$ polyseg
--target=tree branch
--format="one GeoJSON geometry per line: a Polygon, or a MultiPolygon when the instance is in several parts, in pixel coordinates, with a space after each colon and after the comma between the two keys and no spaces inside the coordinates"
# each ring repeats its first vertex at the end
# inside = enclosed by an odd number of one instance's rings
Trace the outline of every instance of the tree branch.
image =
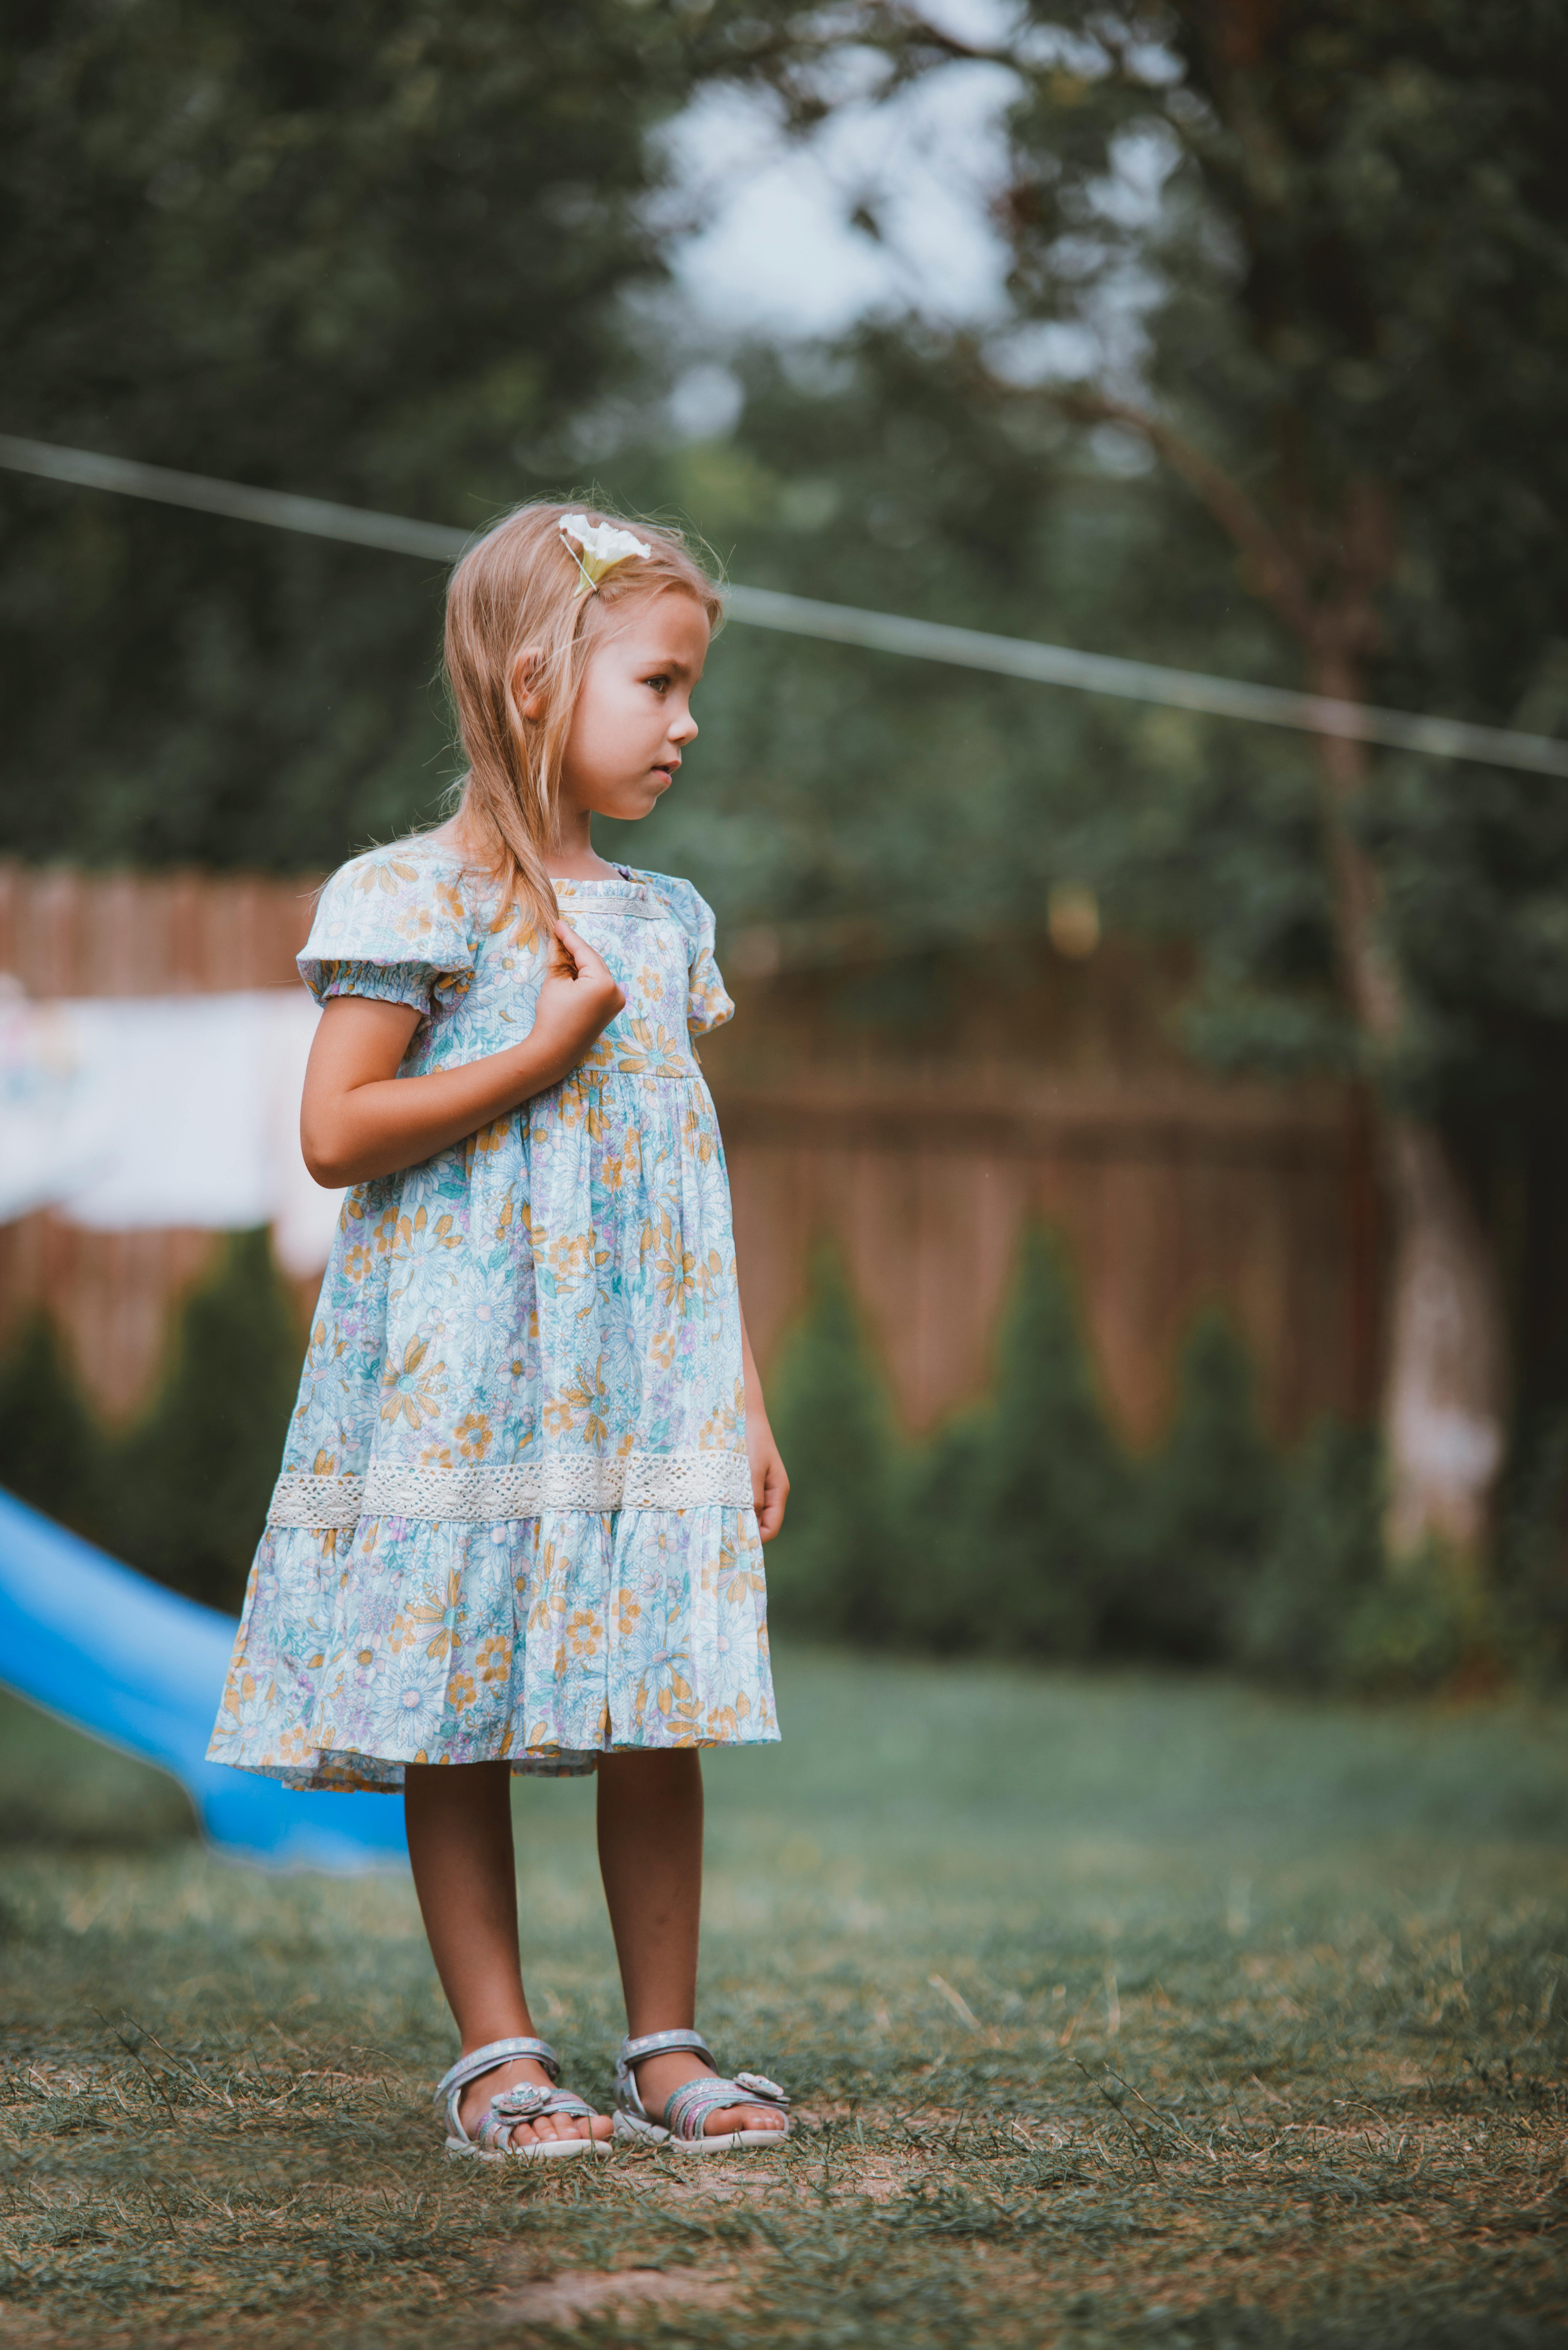
{"type": "MultiPolygon", "coordinates": [[[[867,0],[860,38],[890,53],[901,48],[924,47],[944,61],[983,62],[1003,66],[1027,82],[1038,80],[1056,68],[1020,55],[1017,45],[987,46],[968,42],[923,16],[917,8],[899,0],[867,0]]],[[[1130,66],[1127,46],[1116,38],[1112,26],[1103,23],[1077,29],[1079,37],[1094,43],[1105,63],[1104,83],[1158,97],[1158,89],[1130,66]]]]}
{"type": "Polygon", "coordinates": [[[885,5],[885,0],[874,0],[867,15],[872,21],[881,20],[887,43],[913,43],[931,48],[950,60],[996,63],[1019,70],[1016,58],[1009,50],[981,47],[966,42],[923,17],[914,9],[896,5],[885,5]]]}
{"type": "Polygon", "coordinates": [[[1166,422],[1127,401],[1102,393],[1075,390],[1053,396],[1064,412],[1079,421],[1114,422],[1137,432],[1194,490],[1240,552],[1256,592],[1268,602],[1305,649],[1314,647],[1323,622],[1303,573],[1286,545],[1258,505],[1220,465],[1166,422]]]}

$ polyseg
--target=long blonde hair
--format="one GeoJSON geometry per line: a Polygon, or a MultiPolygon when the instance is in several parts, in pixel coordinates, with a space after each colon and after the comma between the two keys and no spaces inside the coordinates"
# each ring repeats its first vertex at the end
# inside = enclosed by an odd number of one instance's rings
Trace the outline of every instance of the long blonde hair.
{"type": "MultiPolygon", "coordinates": [[[[629,525],[651,552],[614,565],[593,592],[581,592],[584,573],[557,525],[578,508],[542,502],[521,506],[491,528],[460,560],[449,583],[445,625],[445,675],[469,769],[459,784],[458,816],[462,837],[513,899],[526,930],[542,921],[546,935],[559,914],[546,860],[556,842],[562,761],[589,652],[618,606],[660,588],[675,588],[697,598],[712,629],[723,610],[716,587],[672,529],[639,522],[629,525]],[[518,654],[532,648],[537,654],[524,691],[543,703],[537,718],[524,717],[513,681],[518,654]]],[[[593,509],[590,523],[620,520],[593,509]]]]}

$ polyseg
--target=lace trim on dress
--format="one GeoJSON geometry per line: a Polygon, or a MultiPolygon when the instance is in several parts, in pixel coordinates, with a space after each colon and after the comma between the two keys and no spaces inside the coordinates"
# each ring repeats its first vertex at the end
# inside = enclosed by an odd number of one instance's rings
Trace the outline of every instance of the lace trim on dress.
{"type": "Polygon", "coordinates": [[[526,1465],[452,1471],[373,1464],[365,1478],[328,1478],[286,1471],[275,1487],[267,1523],[279,1527],[342,1527],[354,1525],[361,1516],[392,1516],[440,1522],[492,1523],[538,1515],[542,1510],[581,1510],[602,1513],[624,1509],[675,1512],[702,1506],[749,1509],[753,1500],[749,1464],[743,1451],[691,1450],[680,1451],[576,1459],[558,1456],[526,1465]]]}
{"type": "Polygon", "coordinates": [[[286,1471],[278,1478],[268,1511],[268,1524],[308,1528],[353,1528],[361,1514],[365,1479],[356,1476],[337,1477],[286,1471]]]}

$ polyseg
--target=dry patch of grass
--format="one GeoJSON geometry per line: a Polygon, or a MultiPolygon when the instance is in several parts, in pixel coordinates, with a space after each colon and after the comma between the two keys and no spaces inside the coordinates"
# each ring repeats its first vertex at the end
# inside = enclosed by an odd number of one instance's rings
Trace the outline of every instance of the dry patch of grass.
{"type": "Polygon", "coordinates": [[[534,2279],[524,2263],[524,2281],[500,2293],[493,2312],[498,2323],[519,2323],[526,2330],[576,2325],[582,2317],[609,2311],[625,2319],[641,2314],[649,2304],[709,2309],[727,2307],[735,2302],[740,2287],[734,2272],[716,2275],[685,2268],[668,2271],[647,2268],[614,2272],[568,2271],[534,2279]]]}
{"type": "MultiPolygon", "coordinates": [[[[448,2164],[429,2095],[452,2044],[404,1880],[269,1878],[173,1839],[137,1850],[95,1842],[78,1755],[68,1850],[26,1840],[0,1852],[0,2345],[362,2349],[561,2342],[909,2345],[1147,2344],[1206,2350],[1543,2350],[1566,2335],[1568,1726],[1560,1716],[1494,1709],[1452,1716],[1280,1709],[1228,1689],[802,1660],[782,1671],[789,1742],[776,1756],[720,1758],[710,1771],[714,1855],[702,2019],[728,2064],[753,2064],[794,2085],[798,2126],[784,2153],[685,2159],[637,2148],[565,2166],[448,2164]]],[[[619,2026],[612,1958],[593,1882],[587,1789],[530,1786],[518,1798],[531,1986],[576,2086],[604,2096],[619,2026]]],[[[124,1766],[108,1763],[117,1819],[128,1803],[124,1766]]]]}

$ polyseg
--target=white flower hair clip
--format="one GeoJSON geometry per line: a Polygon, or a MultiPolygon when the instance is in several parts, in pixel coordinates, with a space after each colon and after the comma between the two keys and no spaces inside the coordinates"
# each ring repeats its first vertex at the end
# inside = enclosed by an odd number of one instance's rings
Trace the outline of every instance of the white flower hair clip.
{"type": "Polygon", "coordinates": [[[648,559],[652,548],[629,532],[607,524],[592,524],[586,514],[578,513],[561,516],[557,529],[578,565],[581,578],[576,592],[578,597],[597,591],[605,574],[618,564],[632,556],[648,559]]]}

